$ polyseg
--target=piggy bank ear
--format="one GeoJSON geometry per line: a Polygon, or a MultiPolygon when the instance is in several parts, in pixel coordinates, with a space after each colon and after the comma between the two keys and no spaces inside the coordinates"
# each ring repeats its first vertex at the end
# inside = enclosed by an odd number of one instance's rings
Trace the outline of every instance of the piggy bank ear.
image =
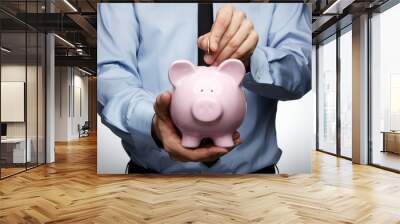
{"type": "Polygon", "coordinates": [[[238,85],[239,85],[244,77],[245,73],[245,68],[243,64],[240,60],[236,59],[229,59],[227,60],[226,60],[218,66],[218,70],[232,77],[238,85]]]}
{"type": "Polygon", "coordinates": [[[195,68],[193,64],[190,62],[186,60],[178,60],[171,64],[169,71],[169,79],[173,86],[176,87],[179,83],[180,80],[184,77],[195,72],[195,68]]]}

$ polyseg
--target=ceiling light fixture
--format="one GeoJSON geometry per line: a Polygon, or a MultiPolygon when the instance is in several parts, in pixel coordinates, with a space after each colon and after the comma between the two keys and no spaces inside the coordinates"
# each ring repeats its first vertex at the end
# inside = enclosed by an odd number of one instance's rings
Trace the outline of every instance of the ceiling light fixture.
{"type": "Polygon", "coordinates": [[[12,51],[6,48],[2,47],[0,48],[2,52],[3,51],[7,53],[10,53],[12,51]]]}
{"type": "Polygon", "coordinates": [[[92,76],[92,74],[85,70],[78,67],[78,71],[79,70],[84,73],[90,76],[92,76]]]}
{"type": "Polygon", "coordinates": [[[62,41],[66,44],[73,48],[75,48],[75,45],[74,45],[70,42],[60,36],[56,34],[53,35],[58,38],[58,39],[62,41]]]}
{"type": "Polygon", "coordinates": [[[64,0],[64,3],[68,5],[74,12],[78,12],[78,11],[68,0],[64,0]]]}

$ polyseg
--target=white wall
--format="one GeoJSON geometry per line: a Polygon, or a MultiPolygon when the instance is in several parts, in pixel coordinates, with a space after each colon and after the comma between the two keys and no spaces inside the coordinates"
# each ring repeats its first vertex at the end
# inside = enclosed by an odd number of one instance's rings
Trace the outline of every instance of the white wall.
{"type": "MultiPolygon", "coordinates": [[[[23,82],[27,85],[26,90],[27,91],[26,108],[24,108],[24,104],[21,109],[23,115],[26,109],[27,115],[27,121],[24,121],[24,117],[21,122],[7,122],[8,125],[7,130],[8,137],[24,137],[26,131],[25,129],[27,125],[28,130],[27,134],[29,138],[31,134],[36,134],[37,129],[36,125],[37,121],[37,117],[36,110],[38,106],[40,107],[44,105],[37,105],[37,90],[36,86],[37,82],[36,77],[36,66],[28,66],[17,64],[3,64],[1,67],[1,82],[23,82]],[[28,81],[25,80],[27,75],[28,81]]],[[[5,112],[4,110],[11,110],[17,108],[1,108],[2,111],[5,112]]],[[[22,90],[22,94],[24,94],[24,90],[22,90]]]]}
{"type": "Polygon", "coordinates": [[[279,169],[280,173],[286,173],[290,174],[297,173],[311,173],[311,152],[315,147],[315,108],[314,104],[315,100],[315,92],[310,92],[299,100],[291,101],[279,102],[278,107],[276,121],[277,141],[279,146],[283,151],[282,156],[277,165],[279,169]]]}
{"type": "Polygon", "coordinates": [[[74,87],[75,85],[74,91],[75,97],[74,95],[75,104],[74,109],[75,107],[75,115],[72,120],[71,130],[71,134],[74,138],[78,138],[79,136],[78,130],[77,128],[78,124],[82,126],[86,120],[87,122],[88,120],[88,77],[86,76],[81,76],[84,74],[80,72],[77,74],[77,70],[75,70],[74,81],[74,87]],[[80,106],[82,110],[80,114],[79,108],[80,106]],[[79,97],[79,93],[80,95],[80,100],[79,97]],[[80,103],[77,101],[81,101],[80,103]],[[80,93],[77,92],[80,91],[80,93]]]}
{"type": "Polygon", "coordinates": [[[123,148],[121,144],[121,139],[117,136],[111,132],[112,131],[102,123],[99,115],[97,115],[97,172],[100,174],[121,174],[125,173],[126,166],[130,159],[127,154],[123,148]]]}
{"type": "Polygon", "coordinates": [[[1,122],[24,122],[24,115],[25,89],[24,91],[25,83],[23,82],[9,82],[1,81],[1,108],[5,108],[1,110],[1,122]]]}
{"type": "Polygon", "coordinates": [[[68,141],[79,138],[78,125],[83,125],[88,119],[88,78],[81,72],[75,68],[69,67],[56,67],[55,96],[55,124],[56,128],[55,135],[55,141],[68,141]],[[81,106],[82,113],[81,114],[78,107],[81,106]]]}
{"type": "Polygon", "coordinates": [[[276,120],[277,140],[278,146],[282,149],[283,153],[281,158],[277,165],[279,169],[280,173],[286,173],[290,174],[295,173],[311,173],[311,154],[314,149],[315,151],[316,139],[316,61],[315,46],[313,46],[312,61],[312,90],[300,99],[293,101],[279,101],[276,120]]]}
{"type": "MultiPolygon", "coordinates": [[[[17,81],[18,82],[22,82],[26,83],[26,70],[30,71],[32,70],[32,66],[28,66],[17,64],[3,64],[1,67],[1,81],[4,82],[9,82],[7,81],[13,82],[17,81]]],[[[8,122],[8,126],[7,130],[9,138],[10,137],[21,137],[25,136],[25,123],[24,121],[22,122],[8,122]]],[[[8,108],[1,108],[2,112],[4,110],[8,110],[8,108]]],[[[24,108],[22,108],[22,109],[24,113],[24,108]]],[[[3,95],[2,98],[4,97],[3,95]]]]}
{"type": "Polygon", "coordinates": [[[69,106],[68,99],[69,101],[68,90],[69,82],[70,84],[68,73],[68,67],[56,67],[55,70],[55,114],[55,141],[68,141],[68,126],[69,106]]]}

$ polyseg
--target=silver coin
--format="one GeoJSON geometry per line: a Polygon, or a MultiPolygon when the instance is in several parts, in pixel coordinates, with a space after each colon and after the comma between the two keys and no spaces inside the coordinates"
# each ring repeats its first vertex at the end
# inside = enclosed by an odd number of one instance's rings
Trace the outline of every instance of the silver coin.
{"type": "Polygon", "coordinates": [[[210,38],[208,38],[207,45],[207,54],[210,54],[210,38]]]}

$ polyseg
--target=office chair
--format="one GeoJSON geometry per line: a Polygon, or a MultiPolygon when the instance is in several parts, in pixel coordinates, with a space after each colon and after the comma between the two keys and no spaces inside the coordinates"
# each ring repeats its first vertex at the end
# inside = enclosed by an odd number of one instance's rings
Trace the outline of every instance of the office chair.
{"type": "Polygon", "coordinates": [[[80,125],[78,125],[79,137],[79,138],[83,137],[87,137],[89,135],[89,131],[90,127],[89,121],[85,121],[85,122],[80,128],[80,125]]]}

